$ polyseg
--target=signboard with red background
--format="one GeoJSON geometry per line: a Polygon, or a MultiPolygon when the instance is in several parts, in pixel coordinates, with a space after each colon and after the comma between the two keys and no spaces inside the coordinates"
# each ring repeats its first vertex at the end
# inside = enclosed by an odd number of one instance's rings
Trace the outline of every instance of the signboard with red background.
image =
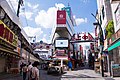
{"type": "Polygon", "coordinates": [[[18,37],[5,25],[0,19],[0,38],[11,44],[16,47],[17,45],[18,37]]]}
{"type": "Polygon", "coordinates": [[[57,13],[57,24],[66,24],[66,11],[64,10],[60,10],[62,11],[58,10],[57,13]]]}

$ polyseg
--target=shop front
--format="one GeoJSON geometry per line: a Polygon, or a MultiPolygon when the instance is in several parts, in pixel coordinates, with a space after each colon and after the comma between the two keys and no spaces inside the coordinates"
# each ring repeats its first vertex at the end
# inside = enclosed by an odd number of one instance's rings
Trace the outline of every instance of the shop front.
{"type": "Polygon", "coordinates": [[[110,44],[108,48],[108,49],[109,55],[108,53],[109,57],[109,62],[110,66],[109,64],[111,76],[120,76],[120,30],[118,30],[115,34],[114,33],[109,41],[109,45],[110,44]]]}
{"type": "Polygon", "coordinates": [[[111,77],[112,76],[120,76],[120,72],[119,74],[120,70],[120,41],[117,42],[110,47],[108,48],[109,52],[110,66],[111,77]],[[111,49],[112,49],[112,50],[111,51],[111,49]]]}
{"type": "Polygon", "coordinates": [[[13,68],[18,68],[18,63],[20,59],[20,56],[16,54],[18,53],[11,50],[4,49],[0,47],[0,64],[1,64],[0,68],[0,72],[11,72],[9,71],[13,68]]]}
{"type": "Polygon", "coordinates": [[[14,50],[17,48],[17,44],[18,38],[13,32],[13,31],[10,30],[8,26],[5,25],[7,24],[4,24],[0,19],[0,64],[1,64],[0,68],[0,72],[9,72],[11,68],[15,68],[18,67],[18,62],[20,58],[20,55],[14,50]]]}

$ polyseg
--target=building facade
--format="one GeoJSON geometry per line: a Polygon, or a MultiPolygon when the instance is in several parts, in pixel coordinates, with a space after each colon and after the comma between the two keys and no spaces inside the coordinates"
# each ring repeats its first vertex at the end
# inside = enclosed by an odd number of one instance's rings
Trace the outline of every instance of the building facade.
{"type": "Polygon", "coordinates": [[[110,63],[111,67],[110,65],[110,70],[111,76],[119,76],[120,75],[119,70],[120,72],[120,65],[119,67],[120,62],[120,58],[119,60],[120,56],[119,57],[120,53],[120,1],[118,0],[109,0],[111,1],[111,5],[113,20],[114,24],[112,25],[114,25],[114,29],[115,33],[113,34],[109,40],[109,45],[108,49],[109,53],[110,63]]]}
{"type": "MultiPolygon", "coordinates": [[[[19,20],[19,16],[18,18],[15,13],[14,13],[6,0],[0,0],[0,64],[1,64],[0,68],[0,72],[8,72],[12,69],[14,68],[19,69],[19,66],[22,61],[25,61],[27,63],[31,58],[30,59],[30,54],[33,54],[32,48],[29,43],[26,37],[22,28],[22,26],[19,20]],[[25,56],[22,55],[25,54],[25,56]]],[[[35,57],[34,57],[35,59],[33,60],[39,60],[35,57]]]]}
{"type": "Polygon", "coordinates": [[[56,28],[55,26],[54,31],[52,37],[52,44],[54,45],[53,56],[57,58],[62,59],[68,60],[69,57],[70,59],[70,55],[73,54],[73,44],[70,43],[70,41],[74,33],[74,31],[73,27],[75,26],[75,22],[73,17],[71,7],[67,6],[69,7],[65,7],[60,10],[57,11],[56,28]]]}
{"type": "MultiPolygon", "coordinates": [[[[115,67],[114,64],[117,65],[115,64],[119,64],[119,55],[118,57],[119,53],[119,38],[118,34],[119,36],[120,23],[119,25],[120,21],[120,1],[118,0],[97,0],[98,10],[96,15],[96,19],[97,17],[102,28],[104,36],[104,45],[102,57],[104,61],[104,71],[106,71],[110,72],[111,76],[113,76],[114,74],[114,73],[116,74],[114,75],[118,75],[120,74],[115,72],[118,72],[119,71],[114,72],[113,66],[115,69],[116,65],[115,67]]],[[[98,34],[98,35],[95,36],[99,37],[99,30],[96,27],[96,31],[95,34],[98,34]]],[[[100,44],[99,40],[97,45],[99,46],[100,44]]],[[[95,26],[98,27],[100,26],[95,26]]],[[[118,67],[120,66],[117,66],[117,68],[118,67]]]]}

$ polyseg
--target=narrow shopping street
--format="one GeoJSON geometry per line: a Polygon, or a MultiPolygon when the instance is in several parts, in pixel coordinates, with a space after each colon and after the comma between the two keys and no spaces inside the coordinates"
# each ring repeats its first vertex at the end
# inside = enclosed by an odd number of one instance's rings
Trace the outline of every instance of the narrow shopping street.
{"type": "Polygon", "coordinates": [[[120,0],[0,0],[0,80],[120,80],[120,0]]]}

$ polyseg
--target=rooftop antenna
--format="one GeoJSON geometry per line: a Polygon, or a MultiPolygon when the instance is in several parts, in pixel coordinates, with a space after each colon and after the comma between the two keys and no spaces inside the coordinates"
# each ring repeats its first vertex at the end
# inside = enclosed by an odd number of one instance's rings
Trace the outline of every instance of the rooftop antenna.
{"type": "Polygon", "coordinates": [[[68,2],[68,8],[70,6],[68,2]]]}

